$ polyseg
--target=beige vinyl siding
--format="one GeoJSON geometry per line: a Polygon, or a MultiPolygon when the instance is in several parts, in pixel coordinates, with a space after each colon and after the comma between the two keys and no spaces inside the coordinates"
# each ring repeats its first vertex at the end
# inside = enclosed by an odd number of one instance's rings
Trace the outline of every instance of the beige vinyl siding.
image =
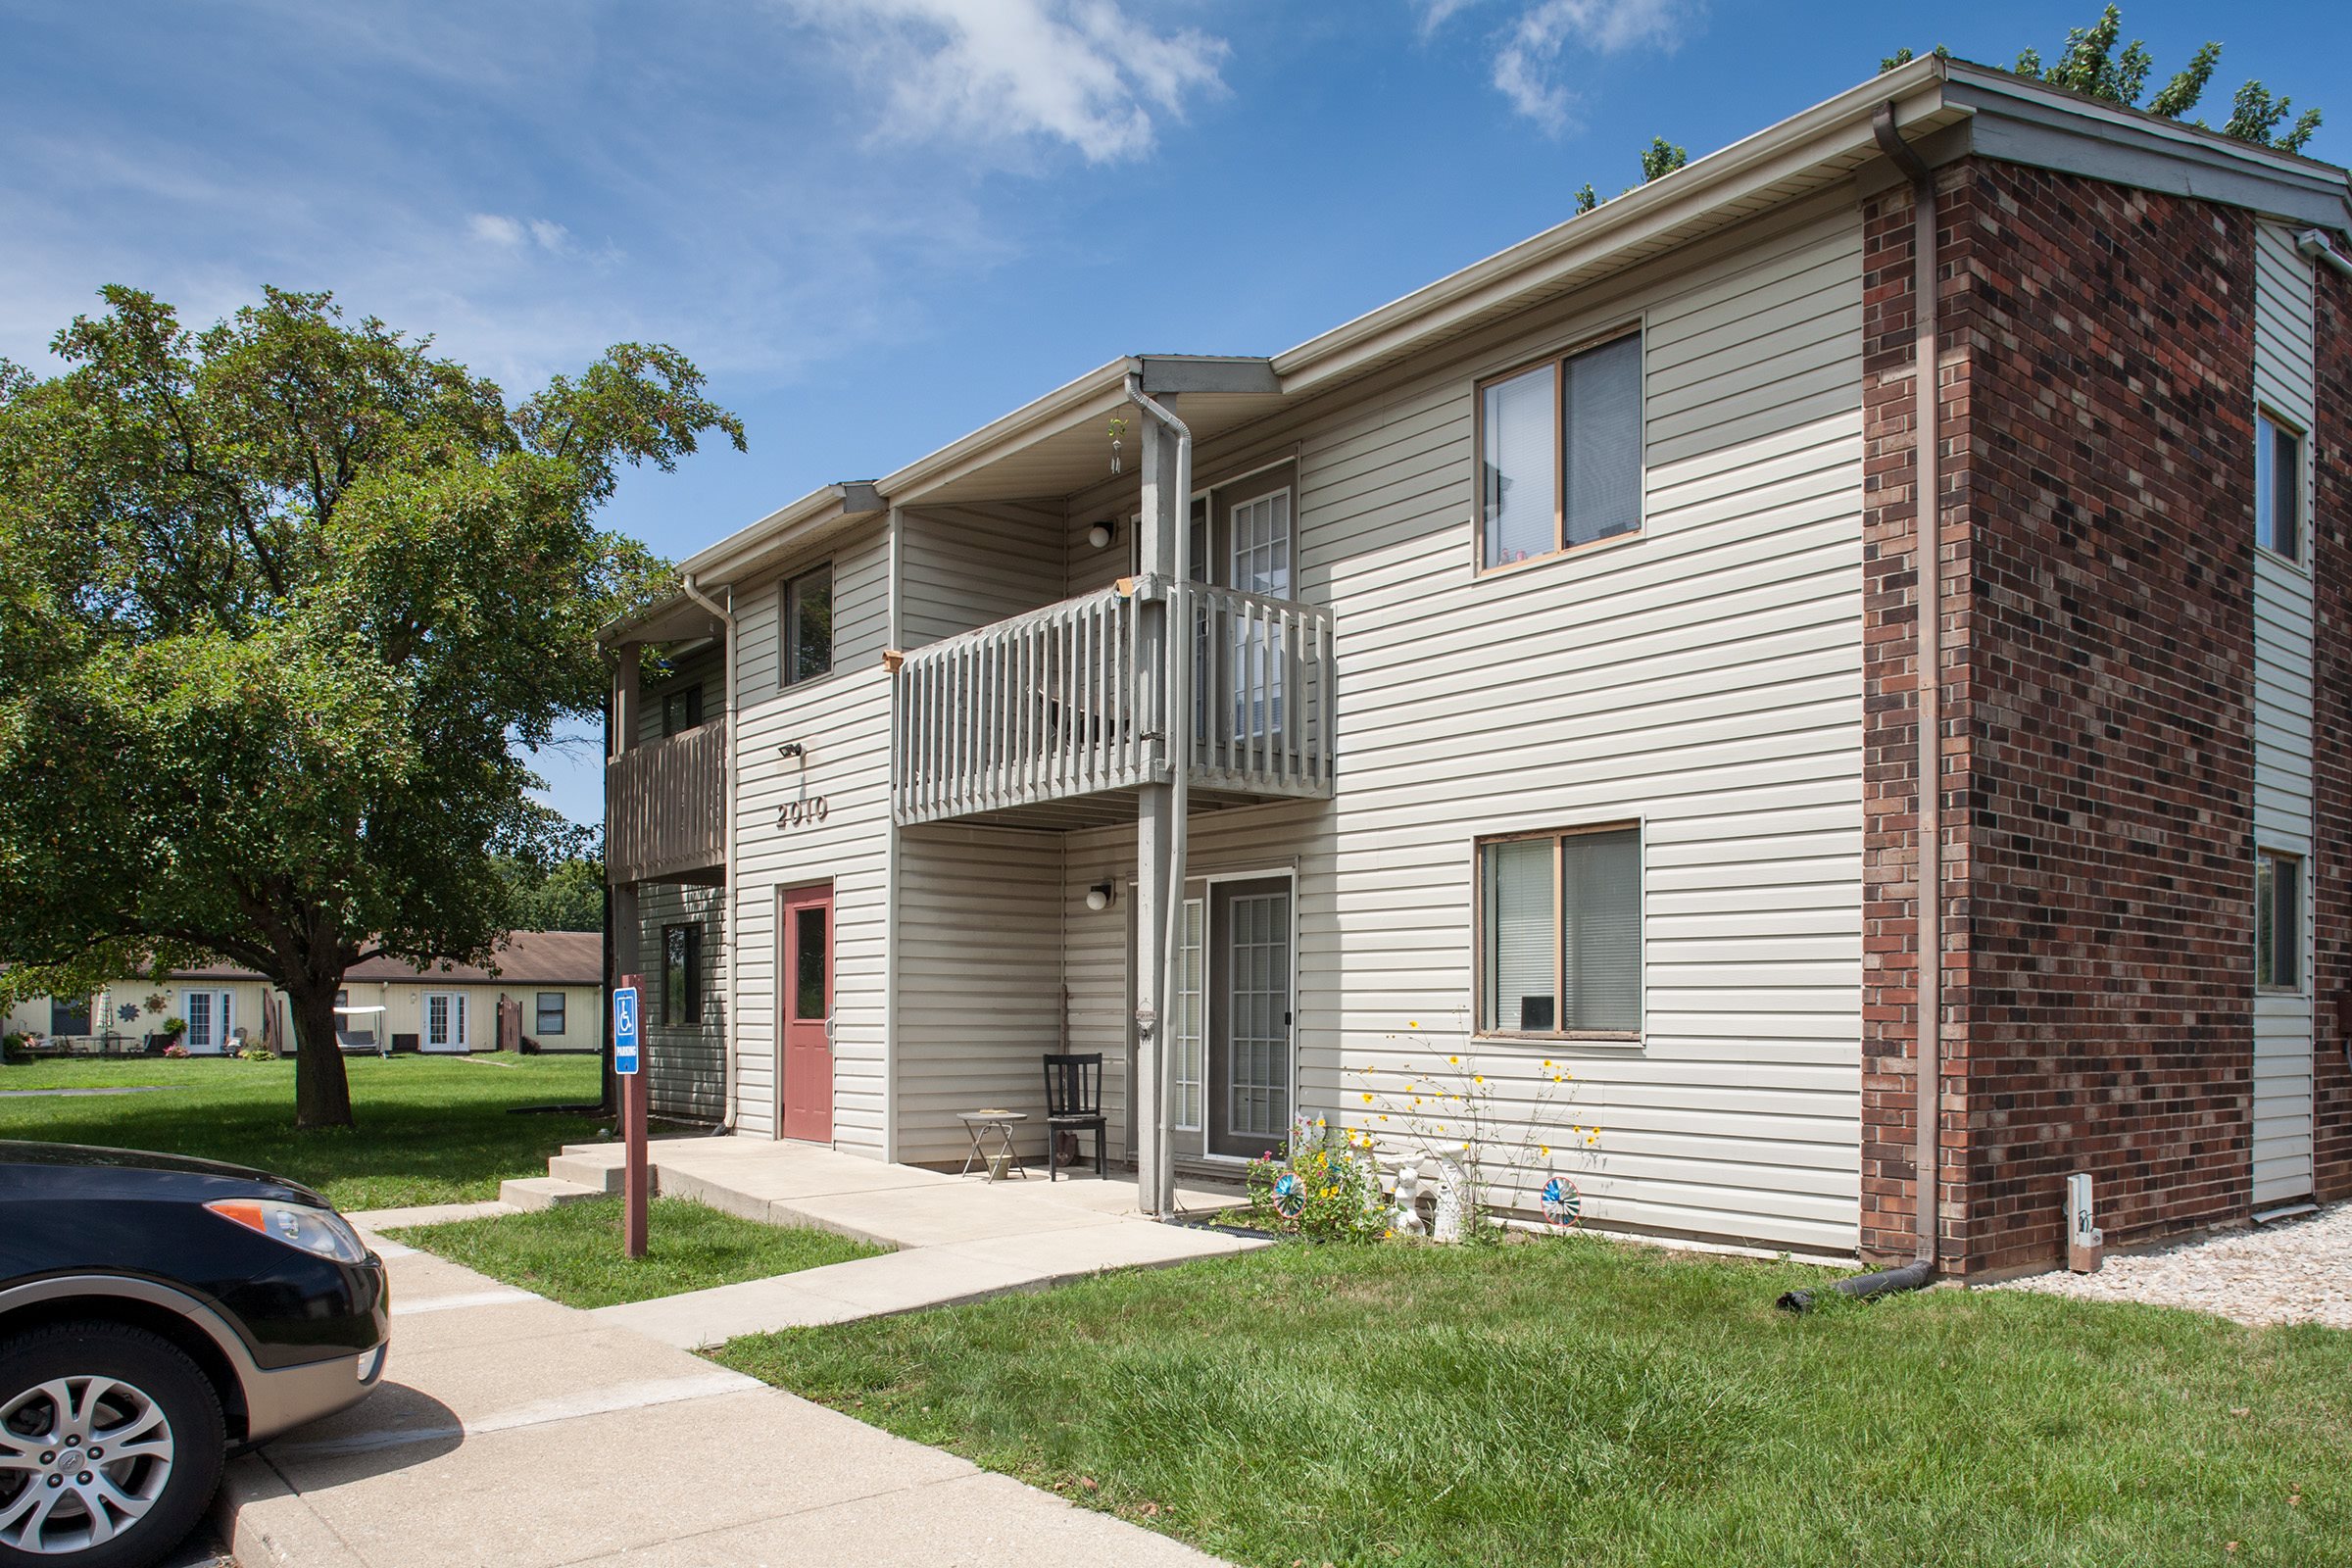
{"type": "Polygon", "coordinates": [[[917,1163],[961,1162],[969,1148],[956,1111],[999,1107],[1028,1111],[1032,1120],[1014,1134],[1022,1154],[1042,1158],[1045,1149],[1042,1056],[1061,1048],[1062,845],[1055,835],[943,825],[901,831],[899,845],[898,1007],[895,1027],[900,1160],[917,1163]]]}
{"type": "MultiPolygon", "coordinates": [[[[1861,230],[1852,205],[1775,219],[1696,261],[1458,351],[1445,368],[1396,377],[1343,409],[1202,454],[1202,475],[1297,452],[1298,595],[1334,610],[1339,676],[1338,798],[1328,806],[1252,808],[1195,818],[1192,870],[1296,870],[1299,1108],[1359,1117],[1362,1068],[1394,1080],[1461,1058],[1493,1083],[1507,1144],[1536,1121],[1598,1123],[1603,1141],[1590,1167],[1567,1159],[1596,1223],[1841,1253],[1858,1245],[1862,813],[1861,230]],[[1645,909],[1644,1038],[1633,1047],[1472,1041],[1473,843],[1480,836],[1620,822],[1642,825],[1645,909]],[[1503,570],[1474,574],[1473,383],[1637,320],[1644,329],[1644,531],[1503,570]],[[1574,1069],[1573,1095],[1540,1113],[1550,1058],[1574,1069]]],[[[1072,1026],[1087,1048],[1126,1049],[1125,920],[1069,914],[1072,1026]]],[[[1073,836],[1065,880],[1072,900],[1108,864],[1133,865],[1131,829],[1073,836]]],[[[1532,1206],[1533,1169],[1512,1196],[1532,1206]]]]}
{"type": "Polygon", "coordinates": [[[887,916],[889,679],[879,660],[888,637],[888,553],[885,527],[878,520],[769,582],[737,592],[739,666],[746,680],[735,744],[738,840],[733,911],[738,942],[738,1129],[749,1136],[776,1134],[775,911],[778,890],[830,881],[835,898],[834,1145],[879,1158],[887,1152],[884,975],[887,916]],[[835,649],[831,675],[779,690],[774,682],[780,578],[825,558],[834,564],[835,649]],[[780,808],[821,798],[827,803],[823,821],[786,825],[780,808]],[[787,760],[777,749],[788,741],[805,747],[805,757],[787,760]]]}
{"type": "Polygon", "coordinates": [[[1059,510],[1008,505],[908,509],[904,514],[901,604],[903,648],[911,649],[1051,604],[1064,597],[1063,519],[1059,510]]]}
{"type": "MultiPolygon", "coordinates": [[[[2297,994],[2257,991],[2254,1007],[2253,1203],[2258,1207],[2307,1197],[2313,1192],[2314,1051],[2311,951],[2317,866],[2312,862],[2315,646],[2314,586],[2310,571],[2250,544],[2254,554],[2255,697],[2255,836],[2258,847],[2305,857],[2302,983],[2297,994]]],[[[2260,404],[2308,433],[2314,420],[2315,309],[2311,263],[2296,250],[2290,232],[2265,223],[2256,229],[2255,396],[2260,404]]],[[[2302,544],[2308,561],[2312,531],[2309,466],[2314,448],[2306,434],[2302,544]]]]}

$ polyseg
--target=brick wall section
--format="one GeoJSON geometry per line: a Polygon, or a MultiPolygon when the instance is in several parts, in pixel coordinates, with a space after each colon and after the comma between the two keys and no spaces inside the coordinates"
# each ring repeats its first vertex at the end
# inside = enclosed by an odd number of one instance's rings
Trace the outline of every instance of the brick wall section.
{"type": "Polygon", "coordinates": [[[2313,439],[2318,473],[2313,513],[2318,614],[2315,760],[2317,797],[2315,966],[2317,1112],[2315,1184],[2322,1201],[2352,1197],[2352,1068],[2346,1067],[2346,1023],[2352,1021],[2352,280],[2324,266],[2317,270],[2317,417],[2313,439]]]}
{"type": "MultiPolygon", "coordinates": [[[[1909,1258],[1916,1250],[1915,1120],[1917,790],[1917,509],[1914,491],[1915,208],[1907,185],[1877,195],[1864,206],[1864,550],[1865,779],[1861,1250],[1868,1256],[1909,1258]]],[[[1949,675],[1964,666],[1967,594],[1964,468],[1954,471],[1954,453],[1965,448],[1967,362],[1962,343],[1946,334],[1938,385],[1942,554],[1945,582],[1943,724],[1947,770],[1966,771],[1952,749],[1965,739],[1965,690],[1955,690],[1949,675]]],[[[1945,830],[1945,1057],[1947,1096],[1958,1087],[1965,1047],[1948,993],[1966,974],[1965,906],[1951,903],[1949,890],[1966,887],[1964,835],[1956,830],[1947,776],[1945,830]]],[[[1942,1200],[1947,1251],[1963,1232],[1964,1130],[1946,1113],[1942,1200]]],[[[1952,254],[1957,170],[1941,180],[1938,215],[1943,292],[1953,287],[1952,254]]]]}
{"type": "MultiPolygon", "coordinates": [[[[2063,1251],[2062,1178],[2091,1172],[2111,1242],[2243,1217],[2250,1182],[2252,691],[2251,478],[2252,220],[2244,213],[1974,159],[1941,172],[1946,650],[1945,1099],[1942,1182],[1946,1266],[1965,1274],[2047,1264],[2063,1251]]],[[[1866,775],[1863,1206],[1865,1250],[1910,1250],[1911,825],[1908,192],[1892,192],[1866,210],[1866,775]]]]}

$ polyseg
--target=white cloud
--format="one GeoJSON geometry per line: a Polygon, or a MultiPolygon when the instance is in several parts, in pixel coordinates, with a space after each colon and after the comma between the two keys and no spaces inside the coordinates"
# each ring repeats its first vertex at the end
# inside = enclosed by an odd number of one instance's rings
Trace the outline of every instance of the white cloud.
{"type": "Polygon", "coordinates": [[[1218,69],[1230,50],[1225,42],[1191,28],[1159,31],[1107,0],[782,0],[790,16],[829,36],[888,99],[874,133],[881,140],[954,139],[967,143],[1018,142],[1040,138],[1065,143],[1091,162],[1105,163],[1141,155],[1152,146],[1158,118],[1181,119],[1188,97],[1223,90],[1218,69]]]}
{"type": "Polygon", "coordinates": [[[571,248],[570,231],[560,223],[541,218],[522,219],[500,215],[474,214],[467,220],[467,230],[475,239],[512,251],[520,251],[534,245],[547,252],[561,254],[571,248]]]}
{"type": "MultiPolygon", "coordinates": [[[[1517,15],[1496,36],[1491,80],[1516,110],[1555,136],[1570,125],[1579,99],[1570,82],[1576,59],[1571,58],[1571,46],[1591,55],[1613,55],[1643,46],[1672,52],[1702,9],[1696,0],[1536,0],[1522,4],[1517,15]]],[[[1432,33],[1479,0],[1418,0],[1424,35],[1432,33]]]]}

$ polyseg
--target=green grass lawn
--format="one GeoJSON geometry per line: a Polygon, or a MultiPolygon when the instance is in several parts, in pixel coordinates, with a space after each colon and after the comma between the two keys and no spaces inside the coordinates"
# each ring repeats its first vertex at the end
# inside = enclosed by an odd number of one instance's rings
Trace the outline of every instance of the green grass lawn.
{"type": "Polygon", "coordinates": [[[601,1124],[589,1115],[509,1115],[510,1106],[593,1102],[600,1092],[600,1059],[593,1055],[501,1056],[469,1059],[408,1055],[348,1060],[357,1129],[303,1133],[293,1130],[294,1062],[219,1059],[55,1060],[0,1067],[0,1090],[157,1086],[158,1092],[107,1097],[0,1098],[0,1137],[112,1146],[211,1157],[259,1167],[307,1183],[344,1209],[493,1199],[502,1178],[545,1174],[545,1159],[564,1144],[591,1141],[601,1124]]]}
{"type": "Polygon", "coordinates": [[[2352,1560],[2352,1335],[2317,1328],[2251,1331],[2193,1313],[1945,1290],[1788,1316],[1771,1306],[1783,1288],[1822,1278],[1803,1266],[1673,1256],[1639,1247],[1571,1239],[1496,1249],[1288,1246],[1229,1260],[1113,1275],[1036,1297],[734,1341],[717,1354],[728,1365],[1248,1564],[1713,1565],[2315,1565],[2352,1560]]]}
{"type": "Polygon", "coordinates": [[[590,1200],[549,1210],[407,1228],[394,1233],[400,1241],[574,1307],[591,1308],[662,1297],[879,1254],[886,1250],[812,1229],[779,1227],[743,1219],[683,1198],[656,1199],[649,1214],[647,1257],[633,1261],[622,1256],[620,1199],[590,1200]]]}

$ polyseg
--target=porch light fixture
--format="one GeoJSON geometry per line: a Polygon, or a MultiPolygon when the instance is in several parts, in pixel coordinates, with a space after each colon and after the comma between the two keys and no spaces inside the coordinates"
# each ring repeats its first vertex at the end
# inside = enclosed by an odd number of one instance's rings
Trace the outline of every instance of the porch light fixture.
{"type": "Polygon", "coordinates": [[[804,759],[806,754],[804,745],[796,742],[789,742],[778,745],[777,751],[779,758],[783,760],[804,759]]]}
{"type": "Polygon", "coordinates": [[[1094,523],[1087,532],[1088,544],[1098,550],[1106,549],[1116,537],[1115,523],[1109,519],[1094,523]]]}
{"type": "Polygon", "coordinates": [[[1101,912],[1111,906],[1114,895],[1114,884],[1106,879],[1087,889],[1086,904],[1090,911],[1101,912]]]}

